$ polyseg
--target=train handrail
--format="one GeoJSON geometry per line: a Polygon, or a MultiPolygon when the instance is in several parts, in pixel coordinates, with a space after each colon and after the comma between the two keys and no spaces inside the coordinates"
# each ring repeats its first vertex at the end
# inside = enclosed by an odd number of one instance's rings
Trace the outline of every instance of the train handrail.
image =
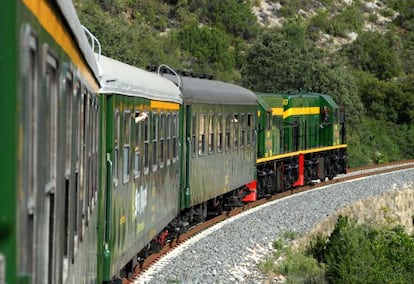
{"type": "Polygon", "coordinates": [[[98,66],[98,74],[101,78],[103,76],[103,72],[101,67],[99,63],[101,54],[101,45],[98,39],[83,25],[82,26],[82,27],[86,35],[89,36],[90,40],[89,41],[90,47],[94,53],[95,51],[95,42],[97,43],[98,49],[96,61],[98,66]]]}
{"type": "Polygon", "coordinates": [[[157,73],[159,76],[163,76],[161,74],[161,70],[163,67],[169,70],[177,77],[178,81],[178,86],[181,90],[183,85],[183,84],[182,80],[180,76],[174,69],[169,66],[165,64],[162,64],[158,66],[157,71],[157,73]]]}

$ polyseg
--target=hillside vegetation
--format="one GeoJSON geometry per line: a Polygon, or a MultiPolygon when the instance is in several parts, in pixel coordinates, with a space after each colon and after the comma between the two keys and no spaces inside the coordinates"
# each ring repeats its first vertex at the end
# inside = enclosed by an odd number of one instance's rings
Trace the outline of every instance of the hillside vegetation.
{"type": "Polygon", "coordinates": [[[238,83],[254,91],[267,92],[282,92],[300,89],[330,94],[338,103],[346,106],[348,123],[349,165],[354,166],[410,158],[414,158],[414,0],[400,0],[365,1],[359,0],[322,0],[316,1],[294,0],[284,1],[256,0],[74,0],[82,23],[101,41],[103,54],[142,68],[148,65],[165,63],[177,69],[213,74],[217,79],[238,83]]]}
{"type": "Polygon", "coordinates": [[[291,245],[295,235],[288,232],[273,242],[274,252],[259,264],[259,268],[272,279],[280,280],[280,283],[358,283],[414,283],[414,260],[412,256],[414,252],[414,236],[407,234],[401,226],[391,227],[387,226],[381,227],[370,224],[359,225],[356,221],[345,216],[339,216],[333,231],[328,237],[324,235],[316,235],[306,249],[300,250],[291,245]]]}

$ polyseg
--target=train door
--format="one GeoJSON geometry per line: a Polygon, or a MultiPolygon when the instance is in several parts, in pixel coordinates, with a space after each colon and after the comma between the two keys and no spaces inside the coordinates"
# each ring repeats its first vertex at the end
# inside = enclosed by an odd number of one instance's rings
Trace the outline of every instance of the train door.
{"type": "Polygon", "coordinates": [[[197,148],[196,145],[196,120],[197,122],[196,114],[192,114],[192,110],[190,105],[185,105],[185,115],[186,119],[185,124],[185,134],[184,136],[186,140],[185,160],[184,173],[184,192],[182,195],[182,204],[181,208],[187,208],[190,203],[190,197],[187,193],[191,192],[189,187],[190,173],[190,164],[192,155],[196,155],[197,148]]]}
{"type": "Polygon", "coordinates": [[[346,142],[346,122],[345,111],[345,107],[340,107],[339,112],[339,117],[340,133],[340,137],[341,141],[340,142],[341,144],[345,144],[346,142]]]}
{"type": "Polygon", "coordinates": [[[298,151],[300,148],[300,118],[298,117],[293,117],[292,134],[292,151],[298,151]]]}

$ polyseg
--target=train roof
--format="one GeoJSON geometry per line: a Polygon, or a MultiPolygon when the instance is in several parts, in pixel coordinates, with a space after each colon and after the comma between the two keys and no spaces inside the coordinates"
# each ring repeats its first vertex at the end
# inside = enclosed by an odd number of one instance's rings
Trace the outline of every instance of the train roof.
{"type": "Polygon", "coordinates": [[[100,92],[106,94],[111,93],[115,93],[129,96],[142,97],[152,100],[167,101],[174,102],[182,104],[182,97],[180,89],[171,81],[158,75],[113,59],[100,54],[99,63],[103,71],[103,76],[101,82],[102,87],[100,92]]]}
{"type": "MultiPolygon", "coordinates": [[[[191,77],[181,76],[182,84],[182,91],[185,103],[219,104],[236,105],[257,105],[257,96],[251,91],[242,87],[233,84],[215,80],[203,79],[191,77]]],[[[177,77],[169,74],[164,74],[164,76],[177,84],[177,77]]]]}
{"type": "Polygon", "coordinates": [[[80,49],[88,65],[91,69],[97,81],[99,81],[99,68],[96,61],[94,54],[90,46],[90,44],[86,36],[78,17],[75,9],[73,5],[72,1],[64,0],[56,0],[59,7],[74,36],[76,41],[77,41],[77,45],[80,49]]]}
{"type": "Polygon", "coordinates": [[[337,104],[331,96],[329,95],[313,92],[306,92],[300,91],[302,92],[282,93],[256,93],[260,101],[269,101],[269,99],[283,98],[289,100],[297,101],[301,99],[321,99],[323,100],[332,107],[334,108],[338,108],[337,104]]]}

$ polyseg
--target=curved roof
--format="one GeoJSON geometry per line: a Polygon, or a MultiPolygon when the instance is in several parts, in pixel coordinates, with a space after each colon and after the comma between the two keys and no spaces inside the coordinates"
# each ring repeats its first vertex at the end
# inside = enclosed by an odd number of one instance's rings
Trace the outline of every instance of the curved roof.
{"type": "MultiPolygon", "coordinates": [[[[222,104],[235,105],[257,105],[257,96],[251,91],[242,87],[233,84],[220,81],[181,76],[182,84],[182,92],[184,96],[184,103],[222,104]]],[[[176,83],[177,83],[177,77],[169,74],[164,74],[162,75],[176,83]]]]}
{"type": "Polygon", "coordinates": [[[99,61],[103,74],[101,81],[102,88],[101,88],[100,93],[115,93],[129,96],[142,97],[152,100],[167,101],[174,102],[182,104],[182,99],[180,90],[175,84],[168,80],[155,74],[135,67],[102,55],[101,54],[99,61]]]}
{"type": "Polygon", "coordinates": [[[99,75],[99,68],[96,62],[94,55],[84,31],[78,17],[75,9],[73,5],[72,1],[62,0],[57,0],[57,3],[71,30],[77,42],[77,45],[80,49],[87,63],[91,69],[95,77],[98,81],[99,75]]]}

